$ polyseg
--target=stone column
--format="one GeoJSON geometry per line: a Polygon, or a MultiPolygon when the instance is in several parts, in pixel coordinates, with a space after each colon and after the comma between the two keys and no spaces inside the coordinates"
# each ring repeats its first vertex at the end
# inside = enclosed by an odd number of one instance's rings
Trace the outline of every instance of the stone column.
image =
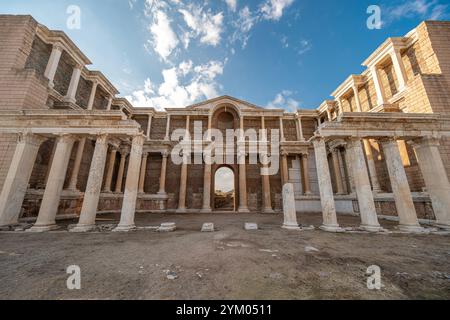
{"type": "Polygon", "coordinates": [[[71,79],[67,93],[64,99],[64,101],[74,103],[76,103],[76,95],[80,78],[83,66],[78,65],[74,67],[71,79]]]}
{"type": "Polygon", "coordinates": [[[399,229],[403,231],[414,232],[421,231],[422,229],[419,224],[409,185],[400,154],[397,142],[395,139],[387,139],[382,141],[382,145],[390,178],[392,188],[395,200],[397,211],[400,221],[399,229]]]}
{"type": "Polygon", "coordinates": [[[120,150],[121,158],[117,178],[115,190],[116,193],[121,193],[122,191],[123,178],[124,174],[126,159],[128,152],[127,152],[123,150],[121,152],[120,150]]]}
{"type": "Polygon", "coordinates": [[[370,70],[373,80],[376,91],[377,97],[377,104],[378,106],[382,105],[386,103],[386,96],[384,88],[379,75],[379,71],[377,66],[373,66],[370,70]]]}
{"type": "Polygon", "coordinates": [[[339,160],[339,153],[340,153],[339,149],[335,148],[334,150],[331,150],[332,155],[332,159],[333,169],[335,177],[337,189],[337,194],[341,195],[344,194],[344,189],[342,175],[339,160]]]}
{"type": "Polygon", "coordinates": [[[98,83],[95,79],[92,84],[92,86],[88,103],[87,110],[92,110],[95,100],[96,92],[98,85],[98,83]]]}
{"type": "Polygon", "coordinates": [[[352,194],[353,194],[357,191],[356,190],[354,182],[353,175],[352,171],[353,171],[352,165],[352,161],[350,155],[350,154],[347,149],[344,155],[344,157],[345,163],[347,168],[349,184],[350,189],[349,193],[352,194]]]}
{"type": "Polygon", "coordinates": [[[56,141],[54,141],[51,153],[48,163],[45,176],[44,179],[43,185],[40,185],[39,189],[45,189],[45,187],[47,183],[51,168],[51,165],[53,161],[56,150],[57,144],[57,139],[54,140],[56,141]]]}
{"type": "Polygon", "coordinates": [[[0,226],[4,226],[17,224],[28,185],[36,159],[40,146],[45,140],[45,138],[30,134],[24,134],[22,133],[18,135],[18,142],[5,180],[3,186],[0,196],[0,226]]]}
{"type": "Polygon", "coordinates": [[[298,140],[301,141],[305,141],[305,140],[304,136],[303,131],[302,121],[300,116],[299,115],[296,119],[296,123],[298,132],[298,140]]]}
{"type": "Polygon", "coordinates": [[[109,97],[107,106],[106,110],[109,111],[111,110],[112,105],[113,97],[109,97]]]}
{"type": "Polygon", "coordinates": [[[372,148],[368,139],[363,139],[363,140],[365,151],[367,158],[367,164],[369,169],[370,179],[372,183],[372,187],[374,192],[376,193],[380,193],[381,191],[381,186],[380,186],[377,174],[375,160],[374,160],[372,148]]]}
{"type": "Polygon", "coordinates": [[[73,145],[75,140],[73,136],[68,135],[64,135],[57,138],[57,144],[54,158],[51,165],[51,168],[41,205],[37,220],[33,227],[28,231],[35,232],[41,232],[53,230],[57,228],[56,223],[56,217],[58,210],[61,195],[63,188],[69,162],[73,145]]]}
{"type": "Polygon", "coordinates": [[[147,140],[150,140],[151,133],[151,129],[152,123],[153,115],[150,114],[148,119],[147,132],[147,140]]]}
{"type": "Polygon", "coordinates": [[[246,156],[245,152],[240,152],[238,156],[239,156],[239,200],[240,200],[238,212],[241,213],[249,213],[248,202],[247,185],[246,164],[246,156]]]}
{"type": "Polygon", "coordinates": [[[143,155],[141,163],[140,175],[139,184],[139,193],[144,194],[145,192],[145,180],[147,172],[148,153],[149,152],[144,152],[143,155]]]}
{"type": "Polygon", "coordinates": [[[212,167],[210,163],[205,162],[204,167],[204,176],[203,197],[203,206],[201,212],[204,213],[208,213],[212,212],[211,203],[211,183],[212,167]]]}
{"type": "Polygon", "coordinates": [[[362,112],[361,100],[360,100],[358,87],[355,85],[353,85],[352,88],[354,94],[356,105],[357,112],[362,112]]]}
{"type": "Polygon", "coordinates": [[[170,128],[171,116],[169,115],[168,114],[167,119],[166,128],[165,141],[169,141],[170,139],[170,128]]]}
{"type": "Polygon", "coordinates": [[[58,43],[53,45],[52,51],[47,65],[45,70],[44,75],[49,81],[49,86],[50,88],[54,88],[54,78],[56,74],[58,65],[63,51],[63,48],[61,44],[58,43]]]}
{"type": "Polygon", "coordinates": [[[399,84],[399,92],[403,91],[405,89],[408,78],[407,77],[407,73],[402,59],[401,54],[399,49],[392,49],[389,53],[390,56],[392,61],[393,65],[399,84]]]}
{"type": "Polygon", "coordinates": [[[421,171],[423,177],[425,182],[427,191],[429,194],[432,202],[432,206],[436,217],[436,223],[438,227],[450,229],[450,185],[447,173],[440,154],[439,147],[439,140],[428,138],[413,144],[421,171]]]}
{"type": "Polygon", "coordinates": [[[281,174],[282,186],[289,182],[288,162],[287,155],[288,157],[287,153],[283,152],[281,156],[281,174]]]}
{"type": "Polygon", "coordinates": [[[133,138],[133,139],[127,176],[120,223],[114,231],[119,232],[126,232],[135,229],[135,222],[134,222],[138,189],[141,162],[142,158],[143,147],[145,136],[140,135],[133,138]]]}
{"type": "Polygon", "coordinates": [[[311,195],[311,190],[309,172],[309,165],[308,154],[302,154],[301,158],[302,162],[302,181],[303,191],[305,195],[311,195]]]}
{"type": "Polygon", "coordinates": [[[381,227],[379,223],[369,178],[365,159],[360,140],[358,139],[354,139],[349,142],[347,148],[352,164],[353,175],[360,212],[362,221],[361,228],[367,231],[373,232],[377,232],[381,230],[381,227]]]}
{"type": "MultiPolygon", "coordinates": [[[[326,111],[327,115],[327,118],[330,123],[332,121],[332,117],[331,112],[328,108],[326,111]]],[[[320,126],[320,123],[319,124],[320,126]]]]}
{"type": "Polygon", "coordinates": [[[74,192],[78,191],[77,185],[78,181],[78,177],[81,164],[85,146],[86,140],[86,138],[81,138],[78,143],[77,151],[73,169],[71,175],[68,187],[69,192],[70,191],[74,191],[74,192]]]}
{"type": "MultiPolygon", "coordinates": [[[[262,212],[265,213],[272,213],[274,212],[272,207],[271,198],[270,180],[270,176],[266,174],[262,174],[262,189],[263,207],[262,212]]],[[[263,169],[266,169],[263,171],[267,171],[267,165],[263,165],[263,169]]]]}
{"type": "Polygon", "coordinates": [[[281,142],[285,142],[286,141],[284,132],[284,128],[283,117],[280,117],[280,128],[281,142]]]}
{"type": "Polygon", "coordinates": [[[72,232],[86,232],[95,229],[97,209],[100,197],[103,178],[106,162],[108,147],[108,135],[100,135],[97,139],[89,173],[89,175],[83,202],[79,221],[76,227],[70,230],[72,232]]]}
{"type": "Polygon", "coordinates": [[[296,208],[295,201],[294,186],[290,183],[286,183],[283,187],[283,201],[284,223],[282,228],[290,230],[300,230],[297,220],[296,208]]]}
{"type": "Polygon", "coordinates": [[[185,213],[186,211],[186,193],[187,187],[188,161],[188,156],[184,150],[183,158],[183,162],[181,166],[180,182],[179,199],[178,207],[177,212],[180,213],[185,213]]]}
{"type": "Polygon", "coordinates": [[[323,224],[321,227],[322,230],[332,232],[337,232],[341,230],[337,221],[336,209],[333,195],[333,191],[329,169],[328,164],[327,153],[325,144],[325,140],[322,138],[316,138],[314,141],[314,145],[319,187],[320,191],[321,202],[323,214],[323,224]]]}
{"type": "Polygon", "coordinates": [[[110,193],[111,191],[111,186],[114,169],[115,161],[116,161],[117,149],[113,148],[112,147],[110,154],[110,155],[105,183],[103,191],[107,193],[110,193]]]}
{"type": "Polygon", "coordinates": [[[162,162],[160,178],[160,188],[158,194],[161,195],[165,195],[167,194],[165,190],[166,179],[167,161],[169,154],[168,152],[163,152],[162,155],[162,162]]]}

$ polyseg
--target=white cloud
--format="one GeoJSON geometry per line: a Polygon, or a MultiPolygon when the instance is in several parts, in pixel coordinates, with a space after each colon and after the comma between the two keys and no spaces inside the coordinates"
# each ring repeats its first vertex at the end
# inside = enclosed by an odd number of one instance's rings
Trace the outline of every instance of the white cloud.
{"type": "Polygon", "coordinates": [[[225,0],[226,3],[229,9],[234,12],[237,10],[237,0],[225,0]]]}
{"type": "Polygon", "coordinates": [[[307,52],[311,50],[312,49],[312,45],[310,41],[303,39],[302,41],[301,39],[299,46],[295,49],[297,49],[297,53],[300,55],[302,55],[307,52]]]}
{"type": "Polygon", "coordinates": [[[252,13],[248,6],[246,6],[240,10],[238,14],[238,18],[232,23],[235,29],[235,31],[231,38],[231,42],[240,41],[242,44],[242,48],[246,48],[250,35],[250,31],[255,25],[258,21],[258,16],[252,13]]]}
{"type": "Polygon", "coordinates": [[[447,14],[448,5],[444,5],[440,4],[438,0],[407,0],[396,6],[387,7],[383,10],[385,13],[383,17],[383,23],[386,24],[398,20],[406,18],[411,18],[418,17],[422,19],[429,19],[433,20],[440,19],[444,18],[447,14]]]}
{"type": "Polygon", "coordinates": [[[283,91],[277,94],[273,100],[268,103],[266,107],[270,109],[284,109],[290,112],[294,112],[299,108],[300,104],[300,102],[292,97],[294,93],[294,92],[287,90],[283,90],[283,91]]]}
{"type": "Polygon", "coordinates": [[[186,9],[180,9],[179,11],[183,16],[183,18],[187,26],[192,30],[191,38],[200,37],[200,42],[208,45],[217,46],[220,42],[221,38],[221,34],[223,31],[222,27],[224,16],[222,12],[215,14],[213,14],[210,9],[205,11],[203,7],[193,5],[189,5],[186,9]]]}
{"type": "Polygon", "coordinates": [[[136,107],[152,107],[158,110],[162,110],[168,108],[179,108],[187,106],[196,102],[200,99],[210,99],[218,96],[218,88],[220,87],[216,80],[218,76],[223,74],[224,67],[224,63],[217,61],[210,61],[206,64],[194,66],[191,60],[183,61],[178,67],[162,70],[163,82],[156,88],[150,79],[146,79],[143,89],[136,91],[126,98],[136,107]]]}
{"type": "Polygon", "coordinates": [[[148,27],[152,35],[152,39],[151,43],[155,52],[166,62],[171,53],[178,45],[179,41],[176,35],[172,29],[168,18],[165,12],[158,10],[155,14],[153,23],[148,27]]]}
{"type": "Polygon", "coordinates": [[[283,16],[283,12],[285,8],[289,7],[294,1],[295,0],[267,0],[261,5],[260,10],[261,14],[262,13],[264,19],[278,21],[283,16]]]}

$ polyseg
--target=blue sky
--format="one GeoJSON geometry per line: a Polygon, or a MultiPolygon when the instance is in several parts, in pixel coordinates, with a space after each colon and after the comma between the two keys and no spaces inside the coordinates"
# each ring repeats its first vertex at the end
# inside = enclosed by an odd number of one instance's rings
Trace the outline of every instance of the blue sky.
{"type": "Polygon", "coordinates": [[[65,31],[94,63],[88,68],[101,70],[136,107],[180,107],[220,95],[227,94],[264,107],[282,107],[291,111],[298,107],[306,109],[316,108],[349,74],[362,72],[361,64],[388,36],[402,36],[426,19],[450,19],[450,2],[442,0],[393,0],[389,1],[337,0],[213,0],[207,1],[165,0],[11,0],[0,2],[0,13],[31,14],[40,22],[51,28],[65,31]],[[368,30],[366,22],[369,16],[367,9],[371,4],[381,7],[382,28],[378,30],[368,30]],[[66,22],[72,15],[66,11],[72,5],[77,6],[81,11],[79,29],[69,29],[66,22]]]}

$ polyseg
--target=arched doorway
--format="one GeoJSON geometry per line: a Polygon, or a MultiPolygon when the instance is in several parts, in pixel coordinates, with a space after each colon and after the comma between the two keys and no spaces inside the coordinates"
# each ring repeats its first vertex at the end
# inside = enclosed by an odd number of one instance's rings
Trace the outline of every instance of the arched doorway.
{"type": "Polygon", "coordinates": [[[222,166],[216,170],[214,177],[214,211],[236,211],[236,177],[233,169],[227,166],[222,166]]]}

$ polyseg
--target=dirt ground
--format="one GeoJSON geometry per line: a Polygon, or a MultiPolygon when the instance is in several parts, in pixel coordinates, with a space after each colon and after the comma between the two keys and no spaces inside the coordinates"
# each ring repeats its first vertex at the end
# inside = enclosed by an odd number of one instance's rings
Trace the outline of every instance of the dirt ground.
{"type": "MultiPolygon", "coordinates": [[[[172,233],[160,233],[150,230],[138,231],[124,234],[111,232],[76,234],[60,231],[41,234],[32,234],[20,232],[0,233],[0,299],[261,299],[265,300],[296,299],[450,299],[450,236],[440,235],[375,234],[335,234],[318,231],[288,231],[281,229],[282,215],[231,214],[145,215],[136,216],[137,226],[156,226],[163,222],[177,222],[178,230],[172,233]],[[374,264],[381,268],[382,290],[368,290],[366,269],[374,264]],[[81,290],[68,290],[66,268],[71,265],[78,265],[81,269],[81,290]],[[213,222],[218,230],[213,233],[200,233],[203,222],[213,222]],[[244,222],[257,222],[261,229],[257,231],[244,231],[244,222]],[[171,281],[167,275],[177,278],[171,281]]],[[[320,226],[321,215],[307,214],[298,217],[302,224],[320,226]]],[[[338,216],[342,226],[358,226],[359,219],[354,217],[338,216]]],[[[119,219],[117,215],[101,216],[98,223],[110,224],[119,219]]],[[[385,229],[394,230],[395,223],[381,221],[385,229]]]]}

